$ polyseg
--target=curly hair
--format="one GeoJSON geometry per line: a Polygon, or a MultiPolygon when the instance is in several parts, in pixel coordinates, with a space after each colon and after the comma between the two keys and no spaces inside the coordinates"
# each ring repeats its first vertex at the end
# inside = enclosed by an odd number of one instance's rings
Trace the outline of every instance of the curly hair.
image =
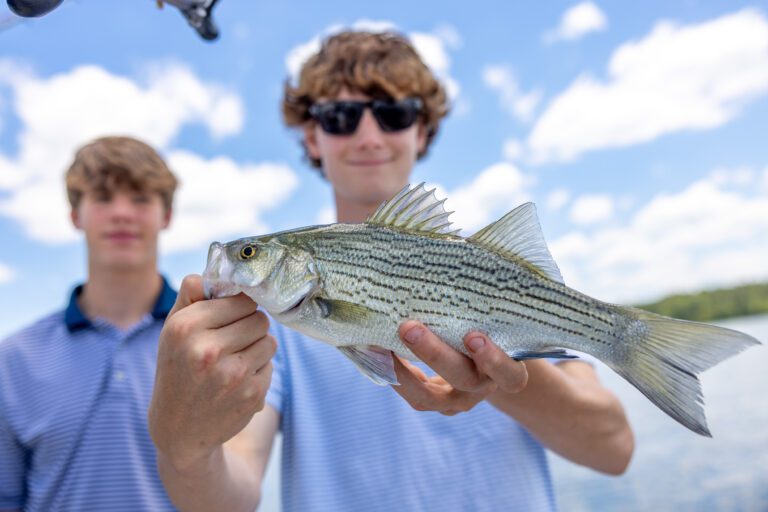
{"type": "Polygon", "coordinates": [[[80,148],[65,175],[67,193],[70,205],[73,209],[77,208],[85,191],[113,192],[123,187],[135,192],[154,192],[160,195],[166,211],[171,209],[178,181],[159,154],[150,146],[134,138],[117,136],[97,138],[80,148]]]}
{"type": "MultiPolygon", "coordinates": [[[[374,33],[361,31],[345,31],[329,37],[323,41],[321,49],[303,64],[296,87],[291,84],[289,79],[285,81],[282,107],[283,118],[286,125],[292,127],[301,127],[311,120],[308,108],[320,98],[334,98],[343,89],[364,94],[373,98],[392,98],[419,97],[423,103],[421,119],[426,130],[426,143],[418,158],[423,158],[438,131],[441,119],[448,113],[449,107],[445,89],[422,60],[412,45],[403,35],[393,32],[374,33]]],[[[305,154],[313,167],[322,170],[320,160],[310,157],[302,140],[305,154]]]]}

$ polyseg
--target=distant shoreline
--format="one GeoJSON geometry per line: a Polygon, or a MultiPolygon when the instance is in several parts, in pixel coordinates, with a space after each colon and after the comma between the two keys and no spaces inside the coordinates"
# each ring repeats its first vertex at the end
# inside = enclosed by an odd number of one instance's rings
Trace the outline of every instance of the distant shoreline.
{"type": "Polygon", "coordinates": [[[706,322],[768,313],[768,283],[758,283],[723,289],[709,290],[688,294],[678,294],[667,297],[655,302],[635,306],[636,307],[667,316],[688,320],[706,322]]]}

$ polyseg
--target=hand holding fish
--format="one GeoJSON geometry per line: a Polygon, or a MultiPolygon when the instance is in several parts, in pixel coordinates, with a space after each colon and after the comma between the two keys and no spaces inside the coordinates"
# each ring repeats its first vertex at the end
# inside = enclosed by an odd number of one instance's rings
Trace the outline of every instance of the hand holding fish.
{"type": "Polygon", "coordinates": [[[429,377],[419,368],[400,358],[396,358],[395,369],[400,385],[392,387],[415,409],[422,411],[437,411],[447,416],[468,411],[498,389],[514,394],[525,388],[528,377],[525,364],[509,357],[485,335],[479,332],[470,332],[464,338],[464,343],[471,357],[465,355],[451,347],[418,321],[403,322],[399,329],[400,337],[416,356],[436,372],[437,376],[429,377]]]}
{"type": "Polygon", "coordinates": [[[149,412],[150,433],[160,453],[161,464],[165,455],[178,470],[213,454],[221,445],[243,429],[255,413],[263,409],[272,371],[271,359],[276,349],[276,341],[267,332],[269,321],[250,298],[243,295],[214,300],[205,300],[200,276],[188,276],[181,285],[177,301],[169,315],[160,337],[155,388],[149,412]]]}

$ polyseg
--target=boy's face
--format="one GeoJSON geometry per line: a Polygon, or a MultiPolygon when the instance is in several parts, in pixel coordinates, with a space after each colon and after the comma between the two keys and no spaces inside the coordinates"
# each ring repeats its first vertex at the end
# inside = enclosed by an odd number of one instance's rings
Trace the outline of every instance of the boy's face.
{"type": "Polygon", "coordinates": [[[106,192],[91,190],[84,193],[77,208],[71,211],[72,221],[76,228],[84,232],[89,253],[89,261],[103,269],[123,270],[140,268],[147,265],[156,265],[157,249],[157,242],[160,231],[166,228],[170,222],[171,212],[166,211],[159,193],[153,192],[137,192],[126,189],[106,192]]]}
{"type": "MultiPolygon", "coordinates": [[[[333,187],[337,198],[352,202],[378,206],[383,201],[391,198],[407,184],[418,154],[427,142],[425,130],[420,120],[405,130],[390,132],[382,131],[369,108],[366,108],[355,132],[349,135],[331,135],[323,131],[318,123],[310,123],[305,130],[305,140],[310,157],[321,159],[325,176],[333,187]]],[[[344,100],[349,101],[369,101],[371,97],[343,89],[336,98],[323,98],[322,101],[344,100]]]]}

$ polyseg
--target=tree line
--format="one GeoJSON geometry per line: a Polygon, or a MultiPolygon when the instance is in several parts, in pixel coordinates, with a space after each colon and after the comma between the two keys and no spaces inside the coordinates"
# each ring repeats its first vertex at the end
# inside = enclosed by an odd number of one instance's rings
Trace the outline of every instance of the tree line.
{"type": "Polygon", "coordinates": [[[768,313],[768,283],[744,285],[732,288],[703,291],[697,293],[673,295],[653,303],[638,305],[637,307],[667,316],[683,319],[705,322],[739,316],[768,313]]]}

